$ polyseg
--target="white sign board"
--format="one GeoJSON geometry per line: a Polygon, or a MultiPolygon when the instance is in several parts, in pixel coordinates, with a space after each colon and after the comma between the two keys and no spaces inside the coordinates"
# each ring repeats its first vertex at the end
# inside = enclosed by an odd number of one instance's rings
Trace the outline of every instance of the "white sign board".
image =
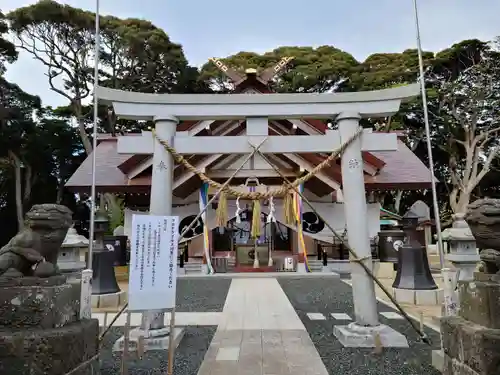
{"type": "Polygon", "coordinates": [[[132,215],[132,232],[129,274],[129,302],[128,311],[163,310],[170,309],[175,306],[177,269],[179,217],[175,216],[132,215]]]}

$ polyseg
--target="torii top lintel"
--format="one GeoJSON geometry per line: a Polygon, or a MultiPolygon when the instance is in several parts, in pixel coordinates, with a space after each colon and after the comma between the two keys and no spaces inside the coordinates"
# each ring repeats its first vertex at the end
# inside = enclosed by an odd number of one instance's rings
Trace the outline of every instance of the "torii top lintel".
{"type": "Polygon", "coordinates": [[[96,87],[96,95],[101,102],[113,105],[116,115],[121,118],[136,120],[153,120],[158,118],[175,116],[180,120],[215,120],[242,119],[250,117],[257,117],[275,119],[286,119],[319,118],[330,119],[343,112],[357,113],[362,117],[386,117],[395,114],[399,109],[402,101],[419,95],[420,89],[419,83],[393,88],[375,91],[340,93],[271,94],[250,95],[246,94],[155,94],[131,92],[101,87],[96,87]]]}

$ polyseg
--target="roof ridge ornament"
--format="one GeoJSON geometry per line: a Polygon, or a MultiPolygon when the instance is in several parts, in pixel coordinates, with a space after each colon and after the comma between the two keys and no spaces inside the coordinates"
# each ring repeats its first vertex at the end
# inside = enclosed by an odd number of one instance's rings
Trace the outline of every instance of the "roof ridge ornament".
{"type": "MultiPolygon", "coordinates": [[[[279,74],[295,57],[289,56],[284,56],[274,65],[264,70],[259,74],[257,74],[257,69],[253,68],[249,68],[245,69],[245,75],[255,75],[260,82],[264,84],[268,84],[270,80],[279,74]]],[[[234,69],[228,66],[222,59],[213,57],[214,58],[209,58],[209,60],[237,86],[247,79],[246,77],[239,73],[234,69]]]]}

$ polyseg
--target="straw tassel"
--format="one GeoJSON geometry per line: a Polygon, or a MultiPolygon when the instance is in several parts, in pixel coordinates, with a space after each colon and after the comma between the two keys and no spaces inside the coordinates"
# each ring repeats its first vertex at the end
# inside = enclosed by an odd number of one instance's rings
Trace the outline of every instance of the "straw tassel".
{"type": "Polygon", "coordinates": [[[220,193],[220,195],[219,200],[216,212],[216,225],[219,227],[225,227],[228,221],[228,214],[227,210],[228,206],[227,201],[227,195],[224,191],[220,193]]]}
{"type": "Polygon", "coordinates": [[[261,214],[261,205],[259,200],[254,200],[253,203],[252,222],[251,233],[251,237],[255,239],[261,236],[261,222],[260,218],[261,214]]]}
{"type": "Polygon", "coordinates": [[[289,192],[287,192],[284,197],[284,211],[285,223],[289,225],[293,225],[297,222],[296,221],[294,213],[294,208],[293,195],[289,192]]]}

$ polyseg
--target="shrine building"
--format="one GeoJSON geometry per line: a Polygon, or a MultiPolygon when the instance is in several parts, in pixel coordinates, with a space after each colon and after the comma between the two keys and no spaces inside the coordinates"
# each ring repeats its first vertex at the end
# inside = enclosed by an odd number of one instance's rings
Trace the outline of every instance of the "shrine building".
{"type": "MultiPolygon", "coordinates": [[[[207,250],[212,261],[222,258],[231,259],[236,271],[254,269],[271,270],[283,263],[283,259],[292,257],[300,262],[304,256],[317,260],[318,250],[325,251],[333,262],[346,260],[348,256],[339,246],[339,241],[307,204],[302,203],[302,242],[295,225],[289,224],[285,218],[283,198],[262,199],[259,236],[255,241],[251,238],[253,207],[249,200],[227,197],[227,224],[223,227],[217,225],[217,201],[208,208],[206,213],[186,235],[187,258],[191,261],[203,258],[207,250]],[[261,264],[255,268],[256,254],[261,264]],[[303,252],[299,251],[300,243],[306,248],[303,252]],[[267,220],[270,214],[274,220],[267,220]]],[[[131,236],[132,214],[148,214],[153,168],[162,168],[153,163],[153,151],[141,153],[121,153],[126,146],[144,138],[153,137],[150,131],[138,134],[113,135],[100,133],[96,150],[96,189],[98,193],[113,193],[125,198],[125,234],[131,236]]],[[[401,139],[398,133],[397,151],[362,151],[362,162],[368,210],[368,231],[371,240],[375,239],[380,231],[381,206],[370,200],[371,193],[387,190],[407,190],[426,189],[431,187],[429,170],[401,139]]],[[[231,188],[240,192],[257,191],[265,192],[283,185],[283,176],[292,181],[312,170],[327,157],[328,153],[268,153],[265,160],[259,153],[252,156],[230,182],[231,188]],[[272,163],[279,173],[268,162],[272,163]]],[[[304,183],[303,192],[318,213],[340,234],[347,238],[340,160],[336,160],[304,183]]],[[[206,186],[199,176],[182,164],[176,163],[174,168],[172,214],[180,218],[180,233],[199,214],[204,202],[208,201],[216,189],[206,186]]],[[[245,160],[245,154],[220,154],[205,152],[183,155],[187,161],[211,180],[223,184],[245,160]]],[[[196,137],[233,137],[247,134],[247,120],[204,120],[182,120],[177,127],[177,136],[196,137]]],[[[234,94],[270,94],[269,82],[287,64],[285,59],[274,67],[259,73],[249,69],[244,76],[234,71],[217,59],[213,62],[234,82],[234,94]]],[[[300,119],[290,120],[269,118],[267,125],[269,138],[283,136],[312,136],[325,135],[329,130],[325,120],[313,119],[300,119]]],[[[66,183],[66,187],[76,193],[89,193],[92,179],[92,158],[89,156],[66,183]]]]}

